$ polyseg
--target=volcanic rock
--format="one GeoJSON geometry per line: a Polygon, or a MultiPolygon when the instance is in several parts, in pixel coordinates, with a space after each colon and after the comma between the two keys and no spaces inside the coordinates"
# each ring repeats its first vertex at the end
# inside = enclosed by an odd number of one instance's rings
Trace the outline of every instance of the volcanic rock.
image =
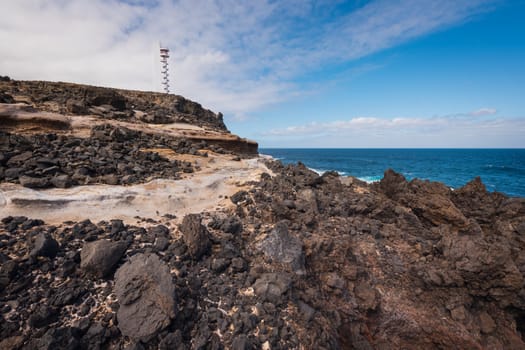
{"type": "Polygon", "coordinates": [[[37,257],[38,256],[42,256],[52,258],[56,256],[59,249],[59,245],[57,241],[47,233],[42,232],[38,234],[35,240],[34,246],[31,252],[31,256],[37,257]]]}
{"type": "Polygon", "coordinates": [[[49,181],[56,187],[59,188],[67,188],[71,186],[71,178],[67,175],[59,175],[54,177],[49,181]]]}
{"type": "Polygon", "coordinates": [[[482,312],[479,316],[480,328],[482,333],[488,334],[492,333],[496,328],[496,324],[490,315],[486,312],[482,312]]]}
{"type": "Polygon", "coordinates": [[[125,252],[128,245],[126,242],[122,241],[113,242],[108,240],[99,240],[92,242],[86,242],[83,247],[81,253],[81,261],[80,268],[98,278],[104,278],[113,272],[114,268],[125,252]]]}
{"type": "Polygon", "coordinates": [[[49,185],[49,181],[45,178],[38,178],[27,176],[20,176],[18,180],[22,186],[30,188],[44,188],[48,186],[49,185]]]}
{"type": "Polygon", "coordinates": [[[209,250],[211,246],[211,242],[209,238],[209,233],[205,226],[201,224],[202,219],[199,214],[189,214],[184,217],[181,225],[180,226],[180,231],[182,232],[184,241],[188,248],[190,254],[196,259],[200,259],[202,255],[206,254],[209,250]]]}
{"type": "Polygon", "coordinates": [[[117,314],[119,328],[123,335],[135,340],[146,340],[168,326],[175,315],[175,287],[168,267],[155,254],[138,254],[131,257],[129,261],[119,268],[115,274],[115,284],[114,291],[118,298],[120,305],[117,314]]]}
{"type": "Polygon", "coordinates": [[[230,199],[234,204],[238,204],[239,202],[247,200],[248,196],[249,196],[248,192],[244,191],[239,191],[230,197],[230,199]]]}
{"type": "Polygon", "coordinates": [[[56,321],[58,317],[58,313],[55,309],[48,306],[44,304],[38,306],[37,310],[33,311],[29,319],[29,325],[36,328],[40,328],[51,323],[56,321]]]}
{"type": "Polygon", "coordinates": [[[256,244],[256,248],[261,251],[270,259],[282,264],[292,271],[298,274],[304,274],[304,254],[302,244],[299,238],[294,236],[289,233],[288,226],[286,221],[281,221],[275,225],[273,229],[266,237],[256,244]]]}
{"type": "Polygon", "coordinates": [[[266,273],[261,275],[254,283],[253,287],[255,294],[264,300],[268,301],[274,304],[281,304],[283,301],[283,295],[288,291],[291,286],[291,279],[289,275],[285,273],[266,273]]]}
{"type": "Polygon", "coordinates": [[[1,291],[8,285],[10,281],[14,276],[17,270],[17,263],[14,261],[9,259],[9,260],[2,262],[0,262],[0,291],[1,291]]]}

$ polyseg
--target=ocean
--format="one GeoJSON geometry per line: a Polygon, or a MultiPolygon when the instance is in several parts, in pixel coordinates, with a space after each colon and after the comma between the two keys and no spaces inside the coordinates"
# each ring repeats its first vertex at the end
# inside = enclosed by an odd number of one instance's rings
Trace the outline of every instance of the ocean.
{"type": "Polygon", "coordinates": [[[382,177],[385,170],[390,168],[402,174],[409,180],[415,178],[441,182],[452,188],[459,188],[479,175],[489,191],[496,191],[504,193],[510,196],[525,197],[525,149],[291,149],[261,148],[259,152],[280,160],[285,164],[301,162],[316,172],[321,173],[330,170],[334,170],[345,176],[353,176],[367,182],[379,181],[382,177]]]}

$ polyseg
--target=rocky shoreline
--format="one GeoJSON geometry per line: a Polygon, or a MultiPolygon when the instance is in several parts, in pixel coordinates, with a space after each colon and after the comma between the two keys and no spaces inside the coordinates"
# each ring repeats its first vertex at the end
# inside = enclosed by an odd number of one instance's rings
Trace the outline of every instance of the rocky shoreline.
{"type": "MultiPolygon", "coordinates": [[[[368,184],[330,172],[320,176],[301,164],[285,166],[271,159],[245,159],[255,156],[173,133],[154,134],[110,123],[121,116],[112,115],[83,135],[47,129],[29,132],[22,124],[13,124],[0,136],[0,188],[30,189],[35,198],[50,191],[100,185],[124,188],[158,179],[170,179],[174,187],[188,175],[196,189],[177,196],[194,197],[200,182],[219,170],[211,166],[239,165],[257,167],[257,172],[241,174],[245,181],[236,180],[226,192],[219,192],[224,177],[205,186],[225,206],[193,212],[169,210],[154,216],[119,217],[110,211],[101,213],[100,220],[70,220],[67,203],[54,202],[53,210],[64,215],[59,223],[44,217],[43,207],[26,207],[27,215],[0,215],[0,349],[475,349],[525,349],[525,199],[487,192],[479,178],[454,191],[439,183],[407,179],[389,169],[380,183],[368,184]]],[[[34,90],[39,86],[66,92],[70,86],[59,83],[10,83],[19,90],[1,88],[4,107],[26,100],[43,113],[71,113],[69,99],[48,99],[55,110],[44,110],[42,93],[34,90]]],[[[113,91],[117,95],[142,99],[141,108],[151,114],[161,94],[113,91]]],[[[196,126],[210,128],[210,114],[185,110],[196,126]]],[[[93,109],[93,95],[73,91],[78,103],[93,109]]],[[[170,101],[164,103],[165,125],[174,124],[170,101]]],[[[226,134],[219,122],[212,128],[226,134]]],[[[146,199],[139,204],[145,208],[152,203],[146,199]]]]}

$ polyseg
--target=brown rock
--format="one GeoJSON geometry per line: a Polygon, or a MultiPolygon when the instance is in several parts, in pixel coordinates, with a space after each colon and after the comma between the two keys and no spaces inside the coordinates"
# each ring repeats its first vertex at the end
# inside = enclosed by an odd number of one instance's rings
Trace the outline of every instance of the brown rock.
{"type": "Polygon", "coordinates": [[[481,312],[479,315],[480,328],[482,333],[488,334],[493,333],[496,328],[496,324],[491,316],[486,312],[481,312]]]}
{"type": "Polygon", "coordinates": [[[354,291],[358,304],[361,309],[368,310],[375,310],[379,303],[378,296],[376,290],[372,287],[366,283],[360,283],[355,286],[354,291]]]}
{"type": "Polygon", "coordinates": [[[184,217],[181,226],[180,224],[180,229],[183,235],[184,242],[188,247],[189,252],[196,260],[200,259],[202,255],[206,254],[209,250],[211,246],[211,242],[209,238],[209,233],[206,227],[201,223],[202,219],[199,214],[189,214],[184,217]]]}

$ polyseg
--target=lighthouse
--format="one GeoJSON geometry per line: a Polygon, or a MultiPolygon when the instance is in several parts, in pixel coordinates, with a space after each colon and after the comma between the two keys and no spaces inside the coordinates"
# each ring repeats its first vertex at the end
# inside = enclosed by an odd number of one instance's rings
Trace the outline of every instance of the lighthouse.
{"type": "Polygon", "coordinates": [[[165,93],[169,93],[169,69],[168,65],[169,53],[169,49],[161,46],[160,49],[161,74],[161,79],[162,79],[161,83],[164,91],[165,93]]]}

